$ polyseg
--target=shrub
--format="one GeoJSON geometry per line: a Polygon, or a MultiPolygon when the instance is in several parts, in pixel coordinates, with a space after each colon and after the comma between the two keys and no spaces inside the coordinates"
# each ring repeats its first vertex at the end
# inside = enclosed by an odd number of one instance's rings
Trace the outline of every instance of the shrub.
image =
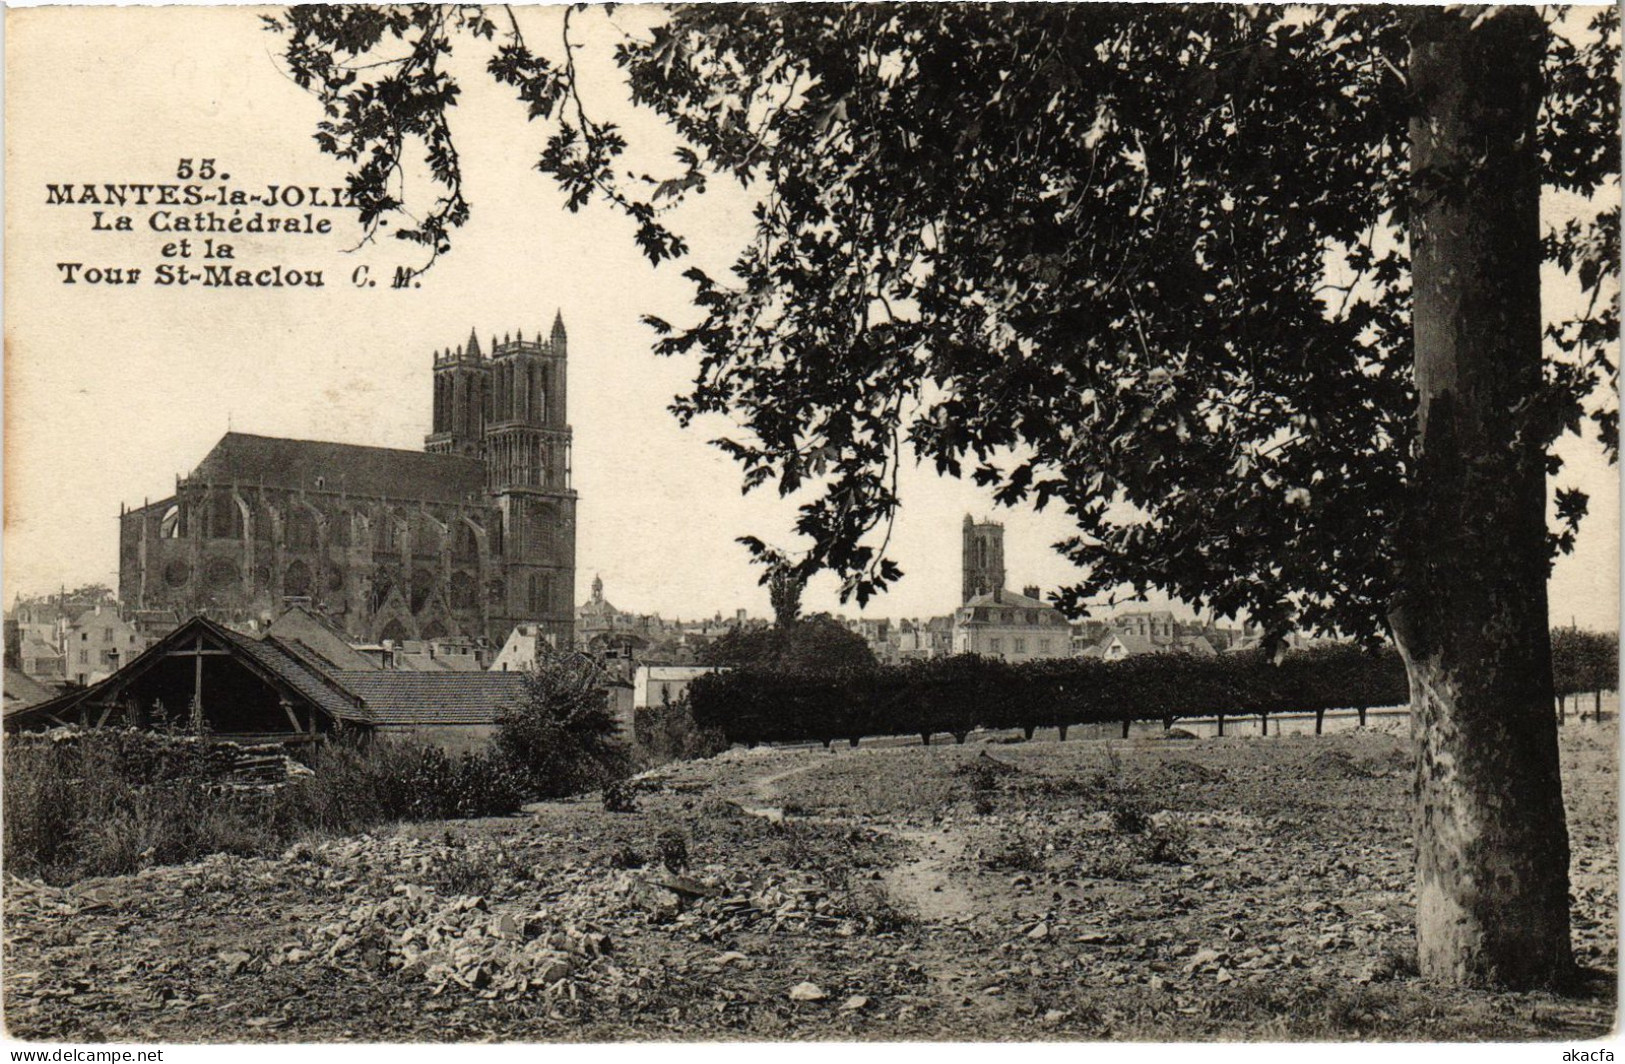
{"type": "Polygon", "coordinates": [[[637,811],[636,793],[634,787],[624,780],[611,782],[602,789],[602,805],[606,811],[614,813],[632,813],[637,811]]]}
{"type": "Polygon", "coordinates": [[[678,829],[668,828],[657,833],[655,840],[655,850],[663,865],[671,872],[678,873],[685,871],[689,864],[689,855],[686,835],[678,829]]]}
{"type": "Polygon", "coordinates": [[[1134,797],[1126,794],[1118,794],[1110,809],[1111,822],[1114,831],[1121,834],[1138,835],[1146,832],[1151,825],[1150,815],[1142,804],[1134,797]]]}
{"type": "Polygon", "coordinates": [[[605,861],[609,867],[617,869],[635,869],[644,867],[647,859],[638,851],[629,845],[623,844],[607,854],[605,861]]]}
{"type": "Polygon", "coordinates": [[[720,727],[700,727],[685,696],[678,702],[636,709],[634,716],[634,737],[639,761],[648,768],[672,761],[710,757],[727,749],[729,741],[720,727]]]}
{"type": "Polygon", "coordinates": [[[201,739],[123,729],[98,729],[41,736],[9,736],[4,745],[4,860],[12,873],[64,884],[86,876],[126,874],[150,865],[187,861],[209,853],[274,854],[305,833],[356,831],[393,821],[491,815],[515,811],[523,793],[499,760],[473,753],[455,759],[432,747],[392,740],[330,742],[309,754],[315,772],[271,790],[222,787],[221,778],[236,762],[231,746],[201,739]]]}
{"type": "Polygon", "coordinates": [[[1188,864],[1191,860],[1188,831],[1183,824],[1170,822],[1165,824],[1153,824],[1136,840],[1139,859],[1152,864],[1188,864]]]}
{"type": "Polygon", "coordinates": [[[1002,848],[983,857],[982,863],[985,868],[996,871],[1040,872],[1045,869],[1045,857],[1043,851],[1034,843],[1025,837],[1017,836],[1006,841],[1002,848]]]}
{"type": "Polygon", "coordinates": [[[609,707],[599,667],[582,655],[565,655],[541,663],[524,677],[525,700],[501,716],[496,741],[497,750],[531,794],[540,797],[558,797],[595,790],[630,773],[631,754],[619,740],[619,726],[609,707]]]}
{"type": "Polygon", "coordinates": [[[277,795],[288,819],[311,828],[334,831],[351,830],[391,821],[463,818],[509,814],[517,810],[526,795],[521,779],[500,756],[470,753],[455,758],[432,746],[395,738],[332,740],[317,750],[312,760],[314,774],[294,782],[277,795]]]}

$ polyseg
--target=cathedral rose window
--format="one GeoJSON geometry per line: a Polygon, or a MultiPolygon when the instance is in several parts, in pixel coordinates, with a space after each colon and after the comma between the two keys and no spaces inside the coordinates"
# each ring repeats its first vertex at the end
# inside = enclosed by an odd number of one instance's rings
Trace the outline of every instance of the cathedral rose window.
{"type": "Polygon", "coordinates": [[[164,582],[171,587],[178,588],[187,584],[191,577],[191,568],[188,562],[182,559],[174,559],[167,563],[163,571],[164,582]]]}

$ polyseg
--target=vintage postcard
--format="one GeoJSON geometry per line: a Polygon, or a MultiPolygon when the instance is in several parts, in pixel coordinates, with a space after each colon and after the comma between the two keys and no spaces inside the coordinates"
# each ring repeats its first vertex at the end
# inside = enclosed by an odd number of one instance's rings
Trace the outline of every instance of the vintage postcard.
{"type": "Polygon", "coordinates": [[[1617,1028],[1620,33],[1617,7],[876,4],[30,7],[5,12],[3,1028],[11,1044],[714,1042],[1551,1042],[1589,1054],[1617,1028]]]}

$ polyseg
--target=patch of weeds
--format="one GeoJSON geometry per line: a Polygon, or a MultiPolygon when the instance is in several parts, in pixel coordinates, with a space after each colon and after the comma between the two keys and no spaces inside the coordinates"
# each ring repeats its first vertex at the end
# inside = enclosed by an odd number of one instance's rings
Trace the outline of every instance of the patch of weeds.
{"type": "Polygon", "coordinates": [[[1104,761],[1100,768],[1087,775],[1078,777],[1071,786],[1054,786],[1055,793],[1077,794],[1097,809],[1111,812],[1122,805],[1140,805],[1139,788],[1124,779],[1122,755],[1111,745],[1106,743],[1102,748],[1104,761]]]}
{"type": "Polygon", "coordinates": [[[1103,760],[1104,764],[1101,771],[1106,775],[1115,778],[1120,776],[1122,771],[1122,757],[1120,751],[1109,742],[1102,745],[1103,760]]]}
{"type": "Polygon", "coordinates": [[[1098,779],[1078,776],[1046,776],[1035,779],[1023,790],[1027,793],[1039,797],[1056,798],[1092,796],[1100,790],[1098,779]]]}
{"type": "Polygon", "coordinates": [[[636,786],[627,780],[616,780],[606,785],[602,791],[602,803],[605,811],[613,813],[632,813],[637,811],[636,786]]]}
{"type": "Polygon", "coordinates": [[[1122,881],[1137,881],[1144,877],[1136,855],[1132,849],[1119,845],[1108,845],[1085,855],[1080,859],[1077,872],[1081,877],[1122,881]]]}
{"type": "Polygon", "coordinates": [[[1310,759],[1308,767],[1315,775],[1335,779],[1371,779],[1373,772],[1347,752],[1339,750],[1323,750],[1318,752],[1310,759]]]}
{"type": "Polygon", "coordinates": [[[903,931],[919,925],[918,917],[896,902],[884,881],[866,878],[856,879],[847,874],[842,888],[847,915],[863,922],[867,933],[879,933],[903,931]]]}
{"type": "Polygon", "coordinates": [[[628,844],[623,844],[607,854],[604,861],[609,867],[617,869],[635,869],[644,867],[647,862],[645,856],[628,844]]]}
{"type": "Polygon", "coordinates": [[[1001,849],[984,856],[981,863],[985,869],[996,871],[1009,871],[1038,872],[1045,868],[1045,856],[1041,849],[1030,840],[1019,836],[1006,840],[1001,849]]]}
{"type": "Polygon", "coordinates": [[[1218,1021],[1256,1021],[1295,1015],[1304,1005],[1302,991],[1297,988],[1289,988],[1267,982],[1243,982],[1231,985],[1221,996],[1208,999],[1203,1006],[1205,1018],[1218,1021]]]}
{"type": "Polygon", "coordinates": [[[1107,1019],[1103,1011],[1096,1004],[1084,1002],[1073,1006],[1066,1017],[1061,1022],[1061,1026],[1075,1030],[1099,1030],[1107,1026],[1107,1019]]]}
{"type": "Polygon", "coordinates": [[[1332,989],[1326,996],[1322,1010],[1317,1018],[1324,1023],[1328,1034],[1346,1034],[1361,1035],[1371,1033],[1382,1027],[1389,1018],[1387,1006],[1391,1004],[1391,994],[1357,987],[1350,989],[1332,989]]]}
{"type": "Polygon", "coordinates": [[[1370,969],[1372,982],[1384,982],[1419,977],[1419,964],[1415,946],[1389,946],[1382,951],[1370,969]]]}
{"type": "Polygon", "coordinates": [[[974,814],[984,816],[995,813],[996,806],[991,794],[984,792],[979,792],[972,797],[972,810],[974,814]]]}
{"type": "Polygon", "coordinates": [[[702,801],[697,808],[696,813],[701,820],[739,821],[747,815],[736,802],[716,797],[709,797],[702,801]]]}
{"type": "Polygon", "coordinates": [[[1369,776],[1379,776],[1392,773],[1407,774],[1414,768],[1414,755],[1408,745],[1396,742],[1386,748],[1368,753],[1366,757],[1356,762],[1369,776]]]}
{"type": "Polygon", "coordinates": [[[1189,831],[1185,825],[1177,822],[1153,824],[1134,840],[1139,859],[1147,863],[1177,865],[1189,864],[1192,858],[1189,841],[1189,831]]]}
{"type": "Polygon", "coordinates": [[[782,813],[787,816],[811,816],[818,810],[799,801],[792,799],[782,802],[779,807],[782,813]]]}
{"type": "Polygon", "coordinates": [[[1206,766],[1197,762],[1180,758],[1170,758],[1159,765],[1156,773],[1160,780],[1175,784],[1191,783],[1196,784],[1213,784],[1225,782],[1229,776],[1223,769],[1206,766]]]}
{"type": "Polygon", "coordinates": [[[960,764],[952,771],[955,776],[966,781],[973,793],[987,793],[995,790],[1002,778],[1016,774],[1019,770],[1007,763],[992,757],[983,751],[975,758],[960,764]]]}
{"type": "Polygon", "coordinates": [[[667,828],[657,834],[655,840],[655,850],[663,865],[673,873],[681,873],[689,867],[688,841],[684,833],[677,829],[667,828]]]}
{"type": "Polygon", "coordinates": [[[1118,834],[1135,835],[1144,834],[1152,824],[1150,814],[1142,802],[1135,796],[1128,794],[1118,794],[1109,808],[1112,830],[1118,834]]]}
{"type": "Polygon", "coordinates": [[[482,847],[474,848],[453,840],[449,836],[445,839],[448,849],[447,856],[432,870],[427,883],[443,895],[483,895],[492,893],[501,885],[531,878],[529,873],[503,849],[482,847]]]}
{"type": "Polygon", "coordinates": [[[812,868],[821,866],[824,862],[812,844],[807,830],[800,824],[782,821],[771,825],[774,842],[772,853],[773,861],[795,868],[812,868]]]}

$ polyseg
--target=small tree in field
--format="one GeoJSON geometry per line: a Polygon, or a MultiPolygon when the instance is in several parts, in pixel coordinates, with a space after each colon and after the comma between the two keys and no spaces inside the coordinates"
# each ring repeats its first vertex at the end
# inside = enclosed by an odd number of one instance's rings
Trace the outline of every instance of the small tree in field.
{"type": "Polygon", "coordinates": [[[628,774],[631,756],[619,738],[618,723],[611,712],[599,668],[583,655],[569,655],[542,661],[524,677],[525,699],[501,715],[496,747],[533,794],[542,797],[555,797],[591,790],[628,774]]]}

